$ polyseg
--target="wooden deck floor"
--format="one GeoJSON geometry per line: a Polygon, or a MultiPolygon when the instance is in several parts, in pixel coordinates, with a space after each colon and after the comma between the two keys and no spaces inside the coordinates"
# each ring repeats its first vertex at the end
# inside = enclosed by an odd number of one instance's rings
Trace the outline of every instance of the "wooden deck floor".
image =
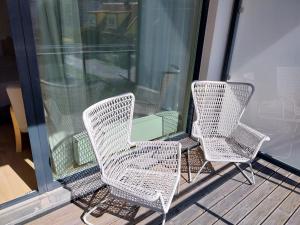
{"type": "MultiPolygon", "coordinates": [[[[300,177],[259,158],[253,165],[255,171],[256,185],[251,185],[236,168],[233,164],[224,164],[214,163],[208,166],[205,173],[201,174],[195,182],[190,184],[185,181],[187,174],[183,172],[181,182],[181,190],[179,195],[174,198],[171,208],[167,216],[167,224],[171,225],[200,224],[206,225],[211,224],[266,224],[275,225],[280,224],[295,225],[300,224],[300,177]]],[[[103,224],[104,225],[112,224],[116,225],[133,224],[161,224],[161,215],[145,208],[130,205],[125,202],[121,202],[113,198],[104,204],[101,204],[99,209],[91,219],[93,223],[98,225],[103,224]]],[[[60,225],[67,224],[77,225],[82,224],[81,217],[82,213],[90,206],[97,204],[101,199],[105,198],[108,192],[106,188],[102,188],[97,193],[88,196],[75,202],[27,223],[31,225],[50,224],[60,225]]]]}
{"type": "Polygon", "coordinates": [[[4,124],[0,124],[0,204],[7,202],[21,196],[25,195],[30,192],[37,189],[35,174],[34,165],[32,158],[31,150],[29,146],[29,141],[27,136],[23,135],[23,147],[22,152],[17,153],[15,148],[14,133],[13,129],[12,124],[6,123],[4,124]]]}

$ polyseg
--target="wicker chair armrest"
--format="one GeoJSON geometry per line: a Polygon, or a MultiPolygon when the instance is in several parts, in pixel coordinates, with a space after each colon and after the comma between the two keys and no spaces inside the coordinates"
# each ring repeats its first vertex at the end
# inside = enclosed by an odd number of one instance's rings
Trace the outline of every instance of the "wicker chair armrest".
{"type": "Polygon", "coordinates": [[[270,139],[269,137],[254,129],[242,123],[239,123],[238,125],[232,133],[229,138],[231,138],[235,140],[240,145],[245,147],[251,156],[253,160],[256,156],[261,146],[264,141],[269,141],[270,139]]]}
{"type": "Polygon", "coordinates": [[[266,135],[252,128],[245,124],[241,123],[239,123],[238,126],[239,127],[244,130],[248,133],[254,135],[259,139],[260,139],[264,141],[270,141],[270,137],[269,137],[266,135]]]}

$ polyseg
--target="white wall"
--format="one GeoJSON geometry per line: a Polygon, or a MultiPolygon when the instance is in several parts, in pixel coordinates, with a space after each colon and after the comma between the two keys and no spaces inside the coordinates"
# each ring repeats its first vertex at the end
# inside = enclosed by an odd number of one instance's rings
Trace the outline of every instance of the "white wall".
{"type": "Polygon", "coordinates": [[[220,80],[222,71],[225,52],[226,48],[227,40],[231,18],[233,4],[233,0],[211,0],[209,8],[205,37],[199,78],[201,80],[220,80]]]}

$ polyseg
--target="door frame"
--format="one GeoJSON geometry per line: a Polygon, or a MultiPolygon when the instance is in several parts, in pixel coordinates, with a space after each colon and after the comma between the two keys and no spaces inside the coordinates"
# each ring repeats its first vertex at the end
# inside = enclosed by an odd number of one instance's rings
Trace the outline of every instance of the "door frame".
{"type": "MultiPolygon", "coordinates": [[[[210,0],[203,0],[202,5],[199,27],[198,34],[197,46],[194,64],[193,72],[192,81],[199,80],[200,70],[203,52],[204,45],[204,41],[206,30],[207,21],[210,2],[210,0]]],[[[187,118],[186,133],[190,135],[191,135],[192,129],[193,120],[194,112],[194,105],[192,97],[191,88],[190,90],[189,99],[187,99],[188,103],[184,105],[188,106],[187,118]]],[[[189,86],[186,88],[190,88],[189,86]]]]}
{"type": "Polygon", "coordinates": [[[49,148],[47,137],[43,107],[38,77],[38,70],[36,58],[32,27],[30,15],[29,0],[6,0],[8,14],[9,18],[11,35],[13,40],[19,79],[23,97],[25,111],[28,127],[28,131],[35,170],[37,189],[25,195],[4,203],[0,205],[0,210],[39,195],[60,186],[59,182],[54,182],[52,178],[51,169],[49,159],[50,159],[49,148]]]}

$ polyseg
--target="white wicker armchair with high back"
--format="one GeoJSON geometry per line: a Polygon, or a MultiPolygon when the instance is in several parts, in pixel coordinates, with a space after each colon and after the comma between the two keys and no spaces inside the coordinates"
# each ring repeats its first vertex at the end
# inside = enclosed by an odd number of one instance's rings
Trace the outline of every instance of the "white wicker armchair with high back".
{"type": "Polygon", "coordinates": [[[251,163],[255,158],[261,146],[264,141],[270,141],[269,137],[241,123],[240,119],[254,91],[253,84],[232,82],[202,81],[196,81],[192,83],[192,93],[197,117],[193,124],[192,134],[200,143],[204,152],[205,161],[194,179],[200,174],[207,162],[221,161],[224,162],[233,162],[248,180],[251,184],[255,184],[254,174],[251,163]],[[250,166],[252,179],[241,169],[237,163],[246,163],[250,166]]]}
{"type": "MultiPolygon", "coordinates": [[[[180,173],[181,146],[179,142],[151,141],[132,143],[130,140],[135,99],[133,94],[129,93],[101,101],[91,106],[83,112],[83,120],[93,147],[94,151],[100,167],[103,182],[109,185],[111,194],[125,200],[163,213],[163,224],[165,223],[166,215],[169,209],[171,202],[179,183],[180,173]]],[[[84,215],[83,219],[86,224],[92,224],[87,221],[87,216],[97,208],[97,206],[84,215]]]]}

